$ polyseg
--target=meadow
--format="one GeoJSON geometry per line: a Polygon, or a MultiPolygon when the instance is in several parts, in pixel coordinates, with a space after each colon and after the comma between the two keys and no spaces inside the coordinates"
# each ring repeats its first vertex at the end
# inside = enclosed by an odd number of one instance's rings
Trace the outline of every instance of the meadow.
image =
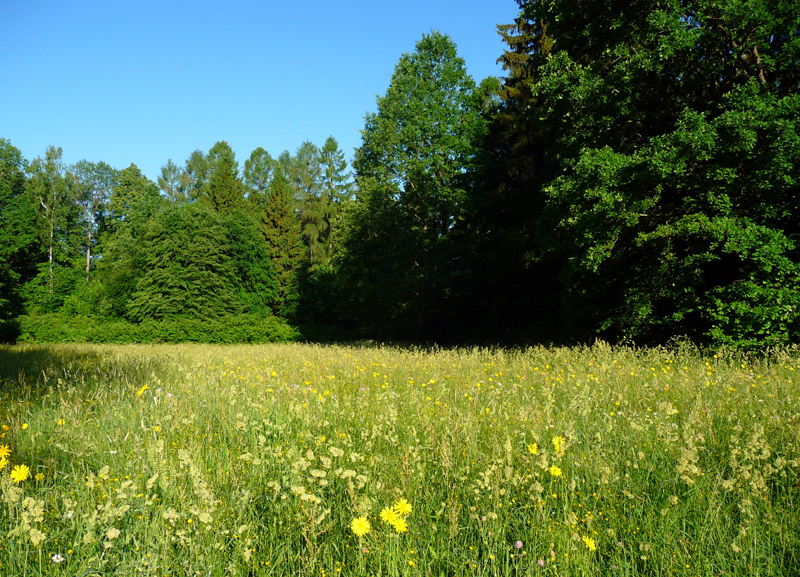
{"type": "Polygon", "coordinates": [[[800,353],[781,350],[756,357],[723,351],[705,356],[694,350],[613,348],[601,343],[590,347],[513,350],[437,350],[373,346],[25,345],[0,348],[0,576],[230,575],[611,576],[786,576],[800,574],[800,353]]]}

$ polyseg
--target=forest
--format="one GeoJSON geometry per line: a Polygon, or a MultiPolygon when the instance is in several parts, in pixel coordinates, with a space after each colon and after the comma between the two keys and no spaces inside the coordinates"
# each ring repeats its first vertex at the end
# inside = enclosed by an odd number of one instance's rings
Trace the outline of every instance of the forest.
{"type": "Polygon", "coordinates": [[[107,342],[255,342],[368,339],[447,344],[584,343],[596,340],[645,346],[681,342],[755,350],[800,342],[800,6],[796,0],[734,2],[516,0],[520,10],[515,22],[501,24],[503,78],[472,79],[450,36],[433,30],[399,58],[387,90],[364,120],[361,145],[350,160],[333,137],[276,155],[257,147],[242,163],[224,139],[207,151],[195,150],[181,166],[169,159],[154,183],[133,164],[122,169],[88,159],[66,166],[61,148],[52,145],[39,157],[27,160],[7,138],[0,141],[0,340],[107,342]]]}

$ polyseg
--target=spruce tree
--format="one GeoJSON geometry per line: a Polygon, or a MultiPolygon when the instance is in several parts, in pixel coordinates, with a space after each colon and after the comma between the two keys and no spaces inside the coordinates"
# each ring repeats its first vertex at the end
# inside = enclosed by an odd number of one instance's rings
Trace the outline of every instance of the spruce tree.
{"type": "Polygon", "coordinates": [[[291,205],[288,182],[281,168],[277,168],[270,186],[271,191],[262,215],[262,232],[266,240],[269,257],[278,280],[278,291],[272,306],[275,312],[284,316],[292,313],[297,299],[297,276],[303,260],[304,253],[300,227],[291,205]]]}
{"type": "Polygon", "coordinates": [[[223,213],[229,213],[241,207],[244,201],[242,184],[237,173],[234,159],[228,156],[221,156],[213,167],[208,188],[208,198],[212,207],[217,211],[223,213]]]}

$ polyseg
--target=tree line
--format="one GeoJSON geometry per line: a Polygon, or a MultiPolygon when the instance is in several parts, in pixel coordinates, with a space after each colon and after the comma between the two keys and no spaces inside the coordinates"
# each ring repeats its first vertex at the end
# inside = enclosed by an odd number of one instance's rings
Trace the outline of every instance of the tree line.
{"type": "Polygon", "coordinates": [[[498,55],[506,76],[474,82],[450,37],[433,30],[398,61],[388,88],[366,120],[351,166],[332,136],[320,147],[308,142],[275,158],[260,147],[240,166],[225,141],[191,155],[181,167],[169,160],[153,184],[134,165],[118,171],[101,162],[64,166],[59,148],[29,162],[6,140],[0,141],[0,310],[8,331],[33,334],[64,319],[93,319],[93,328],[115,321],[117,339],[129,327],[149,327],[142,338],[191,338],[200,327],[240,327],[224,338],[244,340],[369,337],[445,343],[624,341],[652,345],[680,338],[706,344],[757,348],[800,341],[800,255],[797,248],[800,184],[800,10],[797,1],[735,3],[667,1],[569,3],[562,0],[518,0],[518,18],[497,27],[506,48],[498,55]]]}

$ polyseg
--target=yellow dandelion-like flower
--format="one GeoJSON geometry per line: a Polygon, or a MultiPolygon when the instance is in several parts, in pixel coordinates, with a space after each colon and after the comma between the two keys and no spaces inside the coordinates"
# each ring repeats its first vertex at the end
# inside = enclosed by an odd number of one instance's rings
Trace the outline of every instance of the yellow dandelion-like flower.
{"type": "Polygon", "coordinates": [[[358,537],[362,537],[370,532],[371,526],[369,520],[365,516],[361,516],[356,518],[351,521],[350,527],[351,531],[358,537]]]}
{"type": "Polygon", "coordinates": [[[137,396],[141,396],[143,395],[145,391],[149,389],[149,386],[145,384],[145,385],[140,388],[137,392],[137,396]]]}
{"type": "Polygon", "coordinates": [[[10,456],[11,452],[10,447],[7,445],[4,445],[0,446],[0,458],[6,458],[10,456]]]}
{"type": "Polygon", "coordinates": [[[538,455],[538,445],[537,443],[533,443],[528,445],[528,452],[533,455],[538,455]]]}
{"type": "Polygon", "coordinates": [[[27,423],[23,423],[22,426],[22,430],[26,430],[29,426],[27,423]]]}
{"type": "Polygon", "coordinates": [[[8,463],[8,461],[6,457],[0,457],[0,470],[3,470],[8,463]]]}
{"type": "Polygon", "coordinates": [[[565,440],[562,436],[557,436],[552,439],[552,441],[554,448],[555,452],[557,453],[561,452],[562,448],[562,444],[566,441],[565,440]]]}
{"type": "Polygon", "coordinates": [[[385,522],[389,524],[393,524],[399,517],[399,513],[392,507],[385,507],[380,514],[380,519],[385,522]]]}
{"type": "Polygon", "coordinates": [[[15,483],[20,483],[30,477],[30,469],[25,465],[16,465],[12,470],[10,475],[11,480],[15,483]]]}
{"type": "Polygon", "coordinates": [[[42,473],[37,473],[35,476],[35,480],[38,481],[42,481],[44,478],[44,474],[42,473]]]}
{"type": "Polygon", "coordinates": [[[595,551],[597,548],[595,540],[587,536],[583,536],[582,540],[586,546],[590,551],[595,551]]]}
{"type": "Polygon", "coordinates": [[[558,466],[552,465],[549,469],[550,474],[555,477],[558,477],[562,475],[562,471],[558,466]]]}
{"type": "Polygon", "coordinates": [[[400,534],[408,532],[409,528],[407,521],[402,517],[397,517],[391,524],[395,531],[400,534]]]}
{"type": "Polygon", "coordinates": [[[57,420],[57,425],[62,426],[65,424],[65,420],[62,418],[61,418],[57,420]]]}
{"type": "Polygon", "coordinates": [[[412,505],[404,498],[397,500],[393,505],[394,509],[401,515],[406,516],[410,515],[413,509],[412,505]]]}

